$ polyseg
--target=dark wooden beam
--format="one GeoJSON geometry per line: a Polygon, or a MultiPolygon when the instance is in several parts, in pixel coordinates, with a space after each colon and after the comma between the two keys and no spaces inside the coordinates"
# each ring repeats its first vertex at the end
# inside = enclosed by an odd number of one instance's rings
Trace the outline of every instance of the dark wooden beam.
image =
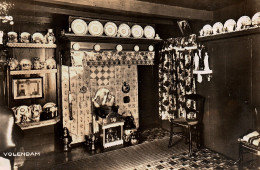
{"type": "Polygon", "coordinates": [[[73,6],[71,7],[91,8],[99,10],[112,11],[124,13],[129,13],[140,14],[144,16],[155,16],[164,18],[181,19],[187,19],[208,20],[213,20],[213,15],[212,11],[200,10],[193,9],[167,5],[151,3],[149,2],[145,2],[134,0],[106,0],[108,1],[100,0],[72,0],[74,1],[68,0],[33,0],[33,1],[53,4],[66,5],[73,6]]]}
{"type": "Polygon", "coordinates": [[[51,24],[53,21],[53,19],[48,17],[44,17],[30,16],[14,15],[13,18],[14,16],[14,21],[17,22],[33,23],[46,24],[51,24]]]}
{"type": "Polygon", "coordinates": [[[162,24],[169,25],[176,24],[176,21],[175,21],[171,19],[164,18],[152,17],[147,16],[147,17],[130,16],[120,15],[110,14],[100,13],[90,12],[87,10],[78,9],[72,8],[64,8],[64,6],[54,6],[56,5],[50,6],[46,6],[46,4],[42,4],[24,3],[16,2],[15,5],[15,9],[16,13],[20,13],[24,11],[36,14],[38,12],[44,14],[42,13],[49,14],[59,14],[75,16],[87,17],[95,19],[103,19],[110,20],[125,21],[130,22],[137,23],[158,24],[162,24]]]}

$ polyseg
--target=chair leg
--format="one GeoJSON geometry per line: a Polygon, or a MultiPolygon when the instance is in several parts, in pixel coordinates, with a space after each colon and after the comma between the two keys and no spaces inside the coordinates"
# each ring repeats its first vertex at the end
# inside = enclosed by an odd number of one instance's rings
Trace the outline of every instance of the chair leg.
{"type": "Polygon", "coordinates": [[[192,139],[191,128],[192,127],[188,126],[189,140],[189,156],[191,156],[192,152],[192,139]]]}
{"type": "Polygon", "coordinates": [[[238,164],[240,170],[241,169],[243,168],[243,145],[242,147],[241,143],[239,143],[239,162],[238,160],[239,166],[238,164]]]}
{"type": "Polygon", "coordinates": [[[202,144],[202,136],[200,135],[202,135],[201,131],[201,127],[199,126],[197,126],[196,129],[196,138],[197,142],[196,140],[197,148],[201,148],[202,144]]]}
{"type": "Polygon", "coordinates": [[[172,146],[172,142],[173,130],[173,124],[170,120],[170,137],[168,147],[171,147],[172,146]]]}

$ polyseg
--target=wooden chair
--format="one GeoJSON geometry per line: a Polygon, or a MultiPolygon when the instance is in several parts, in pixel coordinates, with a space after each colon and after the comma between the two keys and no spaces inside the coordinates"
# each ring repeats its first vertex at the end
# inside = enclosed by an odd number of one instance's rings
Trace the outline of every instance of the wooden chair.
{"type": "Polygon", "coordinates": [[[186,107],[186,118],[179,118],[171,120],[170,127],[170,136],[169,147],[173,146],[174,145],[172,141],[173,137],[173,135],[177,135],[182,137],[186,139],[186,143],[190,144],[189,145],[189,155],[193,154],[192,153],[192,147],[193,137],[195,137],[197,145],[197,147],[201,147],[202,143],[202,135],[203,125],[202,120],[203,122],[204,106],[205,99],[203,96],[196,94],[192,94],[188,95],[185,95],[186,101],[189,100],[187,99],[194,100],[196,103],[196,110],[186,107]],[[184,130],[180,132],[174,132],[174,127],[178,127],[182,129],[184,130]],[[191,113],[196,113],[196,118],[192,119],[190,119],[188,115],[193,114],[191,113]]]}
{"type": "Polygon", "coordinates": [[[242,136],[238,139],[239,145],[239,158],[235,163],[235,164],[239,163],[238,166],[239,164],[239,169],[243,169],[244,164],[247,162],[253,161],[254,160],[250,160],[244,161],[244,155],[245,153],[249,154],[250,153],[254,155],[255,155],[256,159],[256,160],[260,160],[260,146],[257,146],[250,143],[244,140],[243,141],[243,136],[242,136]]]}
{"type": "MultiPolygon", "coordinates": [[[[14,153],[21,145],[23,137],[23,132],[19,126],[14,123],[15,119],[14,115],[12,110],[4,106],[0,106],[0,158],[3,157],[1,158],[9,159],[11,165],[11,169],[13,169],[14,168],[15,158],[14,156],[9,156],[4,154],[6,151],[6,153],[9,152],[14,153]]],[[[1,170],[1,166],[0,168],[1,170]]]]}

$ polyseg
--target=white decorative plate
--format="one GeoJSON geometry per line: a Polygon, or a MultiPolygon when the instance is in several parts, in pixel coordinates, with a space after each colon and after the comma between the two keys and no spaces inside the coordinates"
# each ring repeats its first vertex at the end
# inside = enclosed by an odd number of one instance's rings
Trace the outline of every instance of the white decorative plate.
{"type": "Polygon", "coordinates": [[[115,23],[111,22],[107,22],[104,27],[104,31],[107,36],[115,37],[117,34],[117,25],[115,23]]]}
{"type": "Polygon", "coordinates": [[[116,46],[116,50],[120,52],[121,51],[123,50],[122,44],[121,46],[120,44],[116,46]]]}
{"type": "Polygon", "coordinates": [[[242,16],[242,18],[241,16],[237,22],[237,30],[242,30],[247,28],[250,27],[252,22],[251,23],[251,18],[247,16],[242,16]]]}
{"type": "Polygon", "coordinates": [[[88,28],[87,24],[84,20],[80,19],[75,19],[71,24],[71,28],[73,32],[77,35],[83,35],[87,34],[88,30],[88,28]]]}
{"type": "Polygon", "coordinates": [[[132,25],[131,32],[134,38],[142,38],[143,36],[143,32],[144,34],[143,28],[139,25],[134,25],[133,27],[132,25]]]}
{"type": "Polygon", "coordinates": [[[203,27],[204,35],[205,36],[211,35],[213,30],[212,26],[208,24],[203,27]]]}
{"type": "Polygon", "coordinates": [[[224,29],[224,27],[222,23],[220,22],[216,22],[213,26],[213,34],[215,34],[222,33],[224,29]]]}
{"type": "Polygon", "coordinates": [[[130,27],[126,24],[120,24],[119,28],[118,29],[118,33],[121,35],[119,36],[126,37],[130,37],[131,33],[130,27]]]}
{"type": "Polygon", "coordinates": [[[74,43],[72,46],[73,49],[77,51],[81,48],[80,47],[79,43],[74,43]]]}
{"type": "Polygon", "coordinates": [[[144,29],[144,36],[149,39],[153,39],[155,35],[155,31],[153,27],[151,26],[146,26],[144,29]]]}
{"type": "Polygon", "coordinates": [[[46,64],[48,69],[55,69],[56,67],[56,61],[52,58],[50,58],[46,60],[46,64]]]}
{"type": "Polygon", "coordinates": [[[138,52],[140,48],[138,47],[140,46],[136,45],[134,47],[134,51],[138,52]]]}
{"type": "Polygon", "coordinates": [[[148,48],[149,51],[153,51],[154,50],[154,46],[152,45],[151,44],[148,48]]]}
{"type": "Polygon", "coordinates": [[[44,38],[43,34],[39,33],[35,33],[32,35],[32,39],[34,43],[43,43],[44,42],[44,38]]]}
{"type": "Polygon", "coordinates": [[[100,51],[101,50],[101,46],[99,44],[95,44],[94,47],[95,52],[96,51],[100,51]]]}
{"type": "Polygon", "coordinates": [[[224,27],[224,31],[229,32],[233,32],[235,30],[236,26],[236,21],[232,19],[229,19],[225,22],[224,27]]]}
{"type": "Polygon", "coordinates": [[[255,26],[260,25],[260,12],[258,12],[255,14],[254,15],[252,18],[252,25],[255,26]]]}
{"type": "Polygon", "coordinates": [[[91,21],[89,24],[89,33],[94,36],[101,36],[103,33],[103,25],[98,21],[91,21]]]}

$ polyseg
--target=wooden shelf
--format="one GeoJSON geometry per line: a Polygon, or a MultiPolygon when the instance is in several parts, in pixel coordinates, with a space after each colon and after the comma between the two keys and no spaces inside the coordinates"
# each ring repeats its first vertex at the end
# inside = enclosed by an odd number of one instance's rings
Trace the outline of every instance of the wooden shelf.
{"type": "Polygon", "coordinates": [[[211,70],[205,70],[207,71],[203,70],[195,70],[194,69],[193,74],[212,74],[213,71],[211,70]]]}
{"type": "Polygon", "coordinates": [[[46,70],[24,70],[14,71],[10,71],[10,75],[21,75],[36,74],[40,74],[53,73],[57,73],[57,69],[48,69],[46,70]]]}
{"type": "Polygon", "coordinates": [[[17,124],[22,130],[35,128],[47,126],[56,124],[57,123],[60,121],[60,117],[59,116],[55,118],[54,119],[42,121],[36,122],[30,122],[22,124],[17,124]]]}
{"type": "Polygon", "coordinates": [[[97,42],[110,43],[115,43],[132,44],[154,44],[158,43],[162,41],[162,39],[155,39],[139,38],[135,38],[131,37],[127,38],[119,37],[99,36],[85,35],[76,35],[71,33],[67,33],[59,38],[61,38],[63,40],[75,42],[97,42]]]}
{"type": "Polygon", "coordinates": [[[198,40],[203,42],[204,41],[209,41],[221,39],[236,37],[249,35],[254,34],[259,34],[260,32],[260,27],[252,27],[250,28],[245,30],[241,30],[227,33],[223,33],[214,35],[206,36],[200,36],[199,35],[198,40]]]}
{"type": "Polygon", "coordinates": [[[32,43],[7,43],[8,48],[9,47],[16,48],[55,48],[58,46],[55,44],[48,44],[32,43]]]}

